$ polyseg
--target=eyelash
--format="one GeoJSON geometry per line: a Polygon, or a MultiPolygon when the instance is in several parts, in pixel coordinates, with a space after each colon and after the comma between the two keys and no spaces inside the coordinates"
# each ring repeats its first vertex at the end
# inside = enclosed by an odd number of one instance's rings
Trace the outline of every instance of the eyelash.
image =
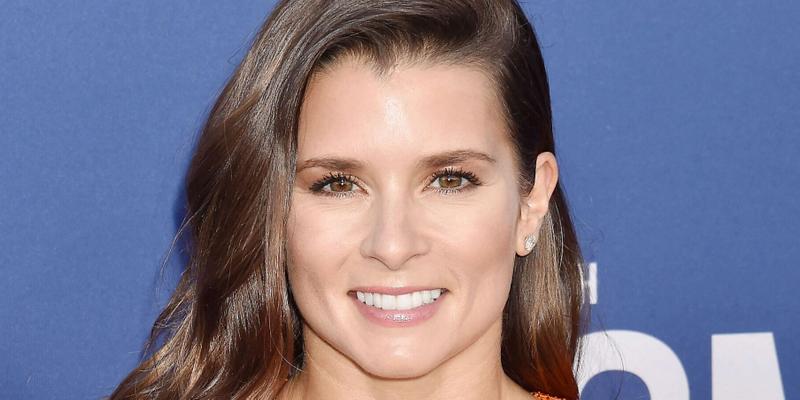
{"type": "MultiPolygon", "coordinates": [[[[428,186],[441,177],[450,176],[465,179],[470,183],[459,189],[450,188],[438,189],[434,189],[444,195],[449,195],[474,189],[476,186],[480,186],[483,183],[472,172],[457,168],[450,167],[437,171],[430,176],[428,180],[428,186]]],[[[331,197],[350,197],[356,194],[353,192],[334,192],[322,190],[327,185],[343,179],[350,182],[357,184],[356,178],[351,175],[338,172],[331,172],[321,179],[315,182],[310,188],[312,192],[331,197]]]]}

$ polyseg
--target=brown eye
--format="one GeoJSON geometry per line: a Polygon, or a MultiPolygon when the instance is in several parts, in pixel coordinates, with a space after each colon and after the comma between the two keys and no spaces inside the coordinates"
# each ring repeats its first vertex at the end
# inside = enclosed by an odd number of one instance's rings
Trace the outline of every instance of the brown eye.
{"type": "Polygon", "coordinates": [[[434,189],[444,195],[466,192],[473,189],[478,186],[482,185],[482,182],[472,173],[459,168],[446,168],[433,174],[430,183],[434,189]]]}
{"type": "Polygon", "coordinates": [[[438,183],[441,188],[457,188],[461,186],[462,177],[453,175],[443,175],[438,178],[438,183]]]}
{"type": "Polygon", "coordinates": [[[353,187],[353,183],[344,178],[339,178],[338,180],[330,182],[331,192],[347,192],[351,191],[353,187]]]}
{"type": "Polygon", "coordinates": [[[329,173],[328,175],[313,184],[309,189],[312,192],[327,196],[340,197],[348,197],[356,194],[358,185],[353,176],[340,173],[329,173]]]}

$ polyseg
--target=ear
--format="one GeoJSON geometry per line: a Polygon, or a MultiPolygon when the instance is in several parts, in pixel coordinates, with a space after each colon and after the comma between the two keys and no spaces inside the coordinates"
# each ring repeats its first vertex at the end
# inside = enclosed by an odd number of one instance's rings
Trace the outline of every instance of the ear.
{"type": "Polygon", "coordinates": [[[539,232],[545,216],[549,209],[549,204],[551,196],[556,186],[558,178],[558,168],[555,156],[552,152],[542,152],[537,156],[534,185],[529,194],[524,194],[521,200],[520,214],[517,227],[516,253],[523,257],[532,251],[525,249],[525,240],[527,236],[533,234],[538,242],[540,236],[539,232]]]}

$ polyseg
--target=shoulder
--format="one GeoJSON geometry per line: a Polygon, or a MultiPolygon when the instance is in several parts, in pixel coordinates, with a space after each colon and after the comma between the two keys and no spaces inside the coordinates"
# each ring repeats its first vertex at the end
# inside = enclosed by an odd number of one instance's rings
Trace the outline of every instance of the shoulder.
{"type": "Polygon", "coordinates": [[[564,399],[557,397],[548,395],[538,391],[533,393],[532,392],[534,400],[564,400],[564,399]]]}

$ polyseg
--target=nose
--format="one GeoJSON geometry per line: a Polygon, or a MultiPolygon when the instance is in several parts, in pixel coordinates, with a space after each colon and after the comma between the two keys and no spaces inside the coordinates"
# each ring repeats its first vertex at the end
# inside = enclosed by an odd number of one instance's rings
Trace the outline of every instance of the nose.
{"type": "Polygon", "coordinates": [[[419,213],[411,197],[398,194],[393,196],[385,195],[375,201],[370,207],[368,221],[369,230],[361,244],[360,249],[362,256],[378,260],[387,268],[394,270],[400,269],[412,258],[426,252],[428,248],[420,229],[424,219],[419,213]]]}

